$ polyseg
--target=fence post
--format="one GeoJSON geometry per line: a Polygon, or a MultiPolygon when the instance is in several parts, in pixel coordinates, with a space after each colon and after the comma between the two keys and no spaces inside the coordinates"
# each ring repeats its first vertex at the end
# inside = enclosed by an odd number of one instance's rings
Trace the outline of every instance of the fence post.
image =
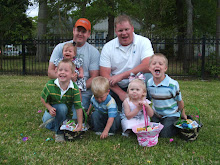
{"type": "Polygon", "coordinates": [[[207,37],[203,36],[202,41],[202,60],[201,73],[201,77],[203,81],[204,79],[204,75],[205,77],[204,73],[205,75],[205,50],[206,38],[207,37]]]}
{"type": "Polygon", "coordinates": [[[26,73],[26,59],[25,48],[25,44],[22,36],[22,64],[23,68],[22,71],[22,75],[25,75],[26,73]]]}

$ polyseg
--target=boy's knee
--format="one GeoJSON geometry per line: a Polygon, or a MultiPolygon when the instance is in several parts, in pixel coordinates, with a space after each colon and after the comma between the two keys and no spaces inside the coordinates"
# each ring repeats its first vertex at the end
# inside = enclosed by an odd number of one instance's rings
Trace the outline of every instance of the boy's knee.
{"type": "Polygon", "coordinates": [[[66,104],[58,104],[53,106],[55,109],[56,107],[56,113],[60,115],[67,115],[68,111],[68,106],[67,108],[66,104]]]}
{"type": "Polygon", "coordinates": [[[119,115],[116,117],[115,117],[114,121],[110,130],[110,132],[114,133],[120,128],[121,124],[121,119],[119,115]]]}
{"type": "Polygon", "coordinates": [[[159,135],[160,137],[169,138],[174,136],[177,135],[177,130],[173,125],[169,125],[169,126],[164,127],[161,131],[159,135]]]}

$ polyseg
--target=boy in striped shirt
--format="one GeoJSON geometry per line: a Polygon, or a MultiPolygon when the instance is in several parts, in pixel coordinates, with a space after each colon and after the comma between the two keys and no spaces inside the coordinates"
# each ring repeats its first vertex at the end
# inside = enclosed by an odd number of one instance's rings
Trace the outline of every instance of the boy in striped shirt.
{"type": "Polygon", "coordinates": [[[43,116],[42,121],[43,119],[43,123],[42,125],[49,129],[53,131],[55,131],[55,142],[62,142],[64,141],[64,137],[63,133],[60,129],[60,125],[61,125],[63,121],[67,119],[67,117],[75,119],[77,119],[78,123],[78,127],[74,130],[76,131],[80,131],[82,129],[83,115],[81,102],[79,90],[77,86],[71,79],[75,74],[75,65],[68,59],[63,59],[58,65],[56,73],[58,78],[56,79],[49,80],[45,86],[41,94],[41,100],[44,106],[47,108],[43,116]],[[76,111],[72,111],[72,110],[75,106],[76,111]]]}
{"type": "Polygon", "coordinates": [[[168,65],[168,61],[166,57],[162,54],[158,53],[159,54],[155,54],[150,58],[149,65],[149,69],[152,73],[153,77],[148,81],[147,86],[148,93],[153,103],[152,107],[154,111],[155,112],[153,118],[152,116],[152,121],[157,122],[159,122],[164,125],[164,127],[160,133],[161,138],[162,137],[171,137],[176,135],[177,134],[177,130],[174,126],[174,124],[182,114],[182,118],[187,119],[184,108],[184,102],[183,102],[178,82],[169,77],[165,72],[167,71],[168,65]]]}
{"type": "Polygon", "coordinates": [[[114,135],[116,131],[120,128],[121,122],[121,120],[116,103],[113,97],[109,94],[110,90],[110,87],[108,79],[104,77],[100,76],[98,76],[92,80],[91,87],[91,89],[93,93],[93,95],[91,99],[91,103],[87,112],[88,116],[92,110],[93,109],[95,110],[94,111],[91,115],[91,125],[98,136],[99,135],[100,135],[100,139],[104,139],[108,137],[109,136],[114,135]]]}

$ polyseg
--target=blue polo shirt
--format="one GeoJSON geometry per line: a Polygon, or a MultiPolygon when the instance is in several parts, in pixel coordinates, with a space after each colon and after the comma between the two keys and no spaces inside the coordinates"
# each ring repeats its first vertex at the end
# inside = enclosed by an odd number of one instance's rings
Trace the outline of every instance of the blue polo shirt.
{"type": "Polygon", "coordinates": [[[111,95],[108,95],[105,101],[100,103],[98,103],[95,99],[94,94],[91,99],[91,103],[96,111],[97,111],[104,114],[108,114],[108,117],[113,117],[114,119],[117,115],[118,114],[116,102],[115,102],[114,98],[111,97],[111,95]]]}
{"type": "Polygon", "coordinates": [[[152,78],[148,80],[147,87],[148,93],[151,99],[153,104],[152,107],[155,112],[163,116],[163,118],[166,117],[172,117],[170,116],[180,117],[180,112],[176,112],[178,111],[178,106],[177,101],[181,101],[182,100],[181,93],[180,91],[178,82],[175,80],[174,80],[167,75],[165,75],[165,78],[160,84],[156,85],[155,84],[152,78]]]}

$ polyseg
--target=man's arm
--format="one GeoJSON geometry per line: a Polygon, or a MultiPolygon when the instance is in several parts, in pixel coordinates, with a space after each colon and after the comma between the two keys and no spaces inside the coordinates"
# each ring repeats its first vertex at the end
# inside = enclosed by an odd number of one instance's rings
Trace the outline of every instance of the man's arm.
{"type": "Polygon", "coordinates": [[[150,57],[147,57],[141,61],[141,64],[140,64],[134,68],[130,70],[129,70],[117,75],[115,75],[109,78],[109,81],[112,86],[113,86],[119,82],[120,81],[124,79],[127,79],[130,75],[132,73],[136,74],[140,72],[141,72],[145,73],[150,72],[149,69],[149,61],[150,57]]]}
{"type": "Polygon", "coordinates": [[[93,79],[94,78],[98,76],[99,76],[99,70],[91,70],[90,73],[90,77],[86,82],[86,87],[87,89],[91,88],[91,83],[93,79]]]}
{"type": "Polygon", "coordinates": [[[57,77],[55,69],[56,68],[54,64],[55,63],[49,62],[48,71],[48,77],[52,79],[58,78],[57,77]]]}
{"type": "MultiPolygon", "coordinates": [[[[127,97],[127,93],[120,88],[116,83],[113,87],[111,84],[110,89],[119,96],[120,100],[125,101],[123,100],[127,97]]],[[[111,79],[110,72],[111,74],[111,69],[109,68],[100,66],[100,75],[107,78],[109,80],[111,79]]]]}

